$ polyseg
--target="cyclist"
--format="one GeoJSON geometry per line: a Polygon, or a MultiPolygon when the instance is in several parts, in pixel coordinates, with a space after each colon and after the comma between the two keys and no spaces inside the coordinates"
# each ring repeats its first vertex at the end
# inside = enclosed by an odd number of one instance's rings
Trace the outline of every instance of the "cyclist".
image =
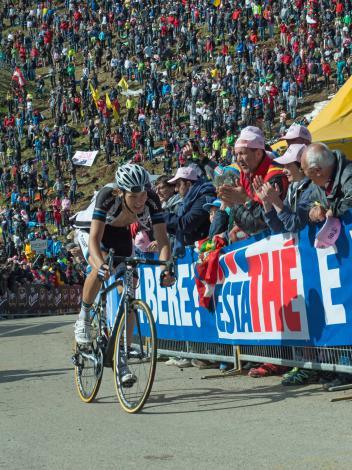
{"type": "MultiPolygon", "coordinates": [[[[102,188],[86,211],[81,212],[76,219],[75,226],[80,229],[78,235],[78,240],[90,266],[90,271],[84,283],[81,309],[75,325],[75,339],[78,344],[88,344],[92,342],[91,333],[90,310],[101,286],[101,279],[107,280],[110,276],[109,267],[105,262],[109,249],[113,248],[116,256],[131,256],[133,252],[133,245],[130,224],[138,221],[143,227],[150,219],[153,226],[154,236],[158,244],[160,255],[160,260],[166,261],[170,259],[171,253],[169,241],[164,220],[164,215],[159,198],[151,188],[149,176],[144,168],[135,164],[125,164],[117,169],[115,176],[115,184],[111,184],[102,188]]],[[[160,283],[165,287],[172,285],[175,281],[174,277],[164,269],[161,273],[160,283]]],[[[122,383],[134,382],[134,379],[127,366],[120,371],[122,383]]]]}

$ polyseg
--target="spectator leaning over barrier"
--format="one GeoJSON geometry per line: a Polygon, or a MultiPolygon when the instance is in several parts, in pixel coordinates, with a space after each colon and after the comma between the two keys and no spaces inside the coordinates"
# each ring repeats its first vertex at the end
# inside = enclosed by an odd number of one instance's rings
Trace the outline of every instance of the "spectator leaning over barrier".
{"type": "Polygon", "coordinates": [[[282,169],[275,164],[265,151],[265,143],[263,133],[259,128],[252,126],[248,126],[241,131],[240,135],[235,144],[235,149],[236,159],[240,169],[240,177],[237,183],[232,186],[225,184],[219,187],[218,196],[227,206],[231,208],[229,228],[231,229],[232,221],[248,234],[254,234],[267,228],[264,218],[264,213],[261,200],[257,195],[254,188],[253,183],[256,177],[260,176],[264,183],[269,183],[273,186],[279,188],[281,200],[285,197],[288,185],[288,180],[282,169]]]}
{"type": "Polygon", "coordinates": [[[155,185],[155,190],[159,197],[162,204],[162,208],[167,211],[171,213],[176,213],[181,201],[180,193],[176,192],[176,188],[174,184],[170,184],[169,181],[170,176],[166,175],[162,175],[156,180],[155,185]]]}
{"type": "Polygon", "coordinates": [[[348,210],[352,208],[352,162],[347,160],[345,156],[338,150],[331,151],[324,143],[314,143],[307,147],[302,156],[301,165],[306,176],[311,179],[314,184],[312,197],[315,202],[315,206],[310,210],[309,217],[311,221],[316,223],[323,222],[328,216],[340,217],[348,210]]]}
{"type": "Polygon", "coordinates": [[[209,228],[210,224],[208,212],[202,207],[205,203],[210,202],[216,198],[215,189],[213,185],[198,178],[196,170],[191,167],[183,167],[178,169],[175,176],[169,182],[169,184],[175,184],[178,192],[182,200],[179,206],[176,214],[168,213],[166,216],[167,229],[170,234],[175,236],[174,255],[179,256],[183,256],[185,250],[185,246],[195,244],[193,243],[208,236],[209,228]]]}
{"type": "Polygon", "coordinates": [[[257,177],[253,182],[254,186],[257,190],[257,194],[263,203],[264,211],[264,219],[266,223],[270,228],[272,232],[277,233],[285,231],[290,232],[295,232],[301,230],[309,221],[309,212],[314,201],[312,198],[312,187],[311,180],[305,176],[300,164],[302,153],[306,149],[306,145],[302,144],[292,144],[282,157],[275,159],[275,162],[284,166],[284,171],[290,184],[288,188],[287,196],[284,201],[280,198],[280,192],[278,188],[273,186],[269,183],[264,183],[261,177],[257,177]]]}

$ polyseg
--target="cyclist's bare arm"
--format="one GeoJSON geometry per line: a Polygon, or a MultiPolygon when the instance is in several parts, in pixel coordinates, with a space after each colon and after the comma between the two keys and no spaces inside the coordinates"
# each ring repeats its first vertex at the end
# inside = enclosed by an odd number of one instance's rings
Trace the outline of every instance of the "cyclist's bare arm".
{"type": "Polygon", "coordinates": [[[167,261],[171,259],[171,252],[169,240],[167,233],[166,226],[166,224],[162,223],[163,224],[159,224],[153,225],[153,230],[154,236],[158,244],[160,255],[159,254],[159,259],[163,261],[167,261]]]}
{"type": "MultiPolygon", "coordinates": [[[[153,225],[153,230],[154,236],[158,244],[159,250],[160,251],[159,258],[162,261],[167,261],[171,260],[171,252],[169,239],[167,234],[166,223],[158,224],[153,225]]],[[[173,274],[168,272],[166,269],[162,268],[163,274],[162,273],[161,284],[165,287],[172,286],[175,282],[175,278],[173,274]]]]}

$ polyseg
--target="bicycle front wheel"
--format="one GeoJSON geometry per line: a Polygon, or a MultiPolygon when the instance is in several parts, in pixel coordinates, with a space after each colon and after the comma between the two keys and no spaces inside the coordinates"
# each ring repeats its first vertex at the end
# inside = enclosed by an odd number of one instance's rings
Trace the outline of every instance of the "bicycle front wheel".
{"type": "Polygon", "coordinates": [[[156,331],[154,319],[151,311],[148,305],[144,302],[140,300],[134,300],[129,307],[129,311],[124,313],[121,319],[117,330],[114,353],[114,379],[117,395],[122,408],[129,413],[135,413],[141,410],[149,396],[153,384],[156,367],[157,345],[156,331]]]}

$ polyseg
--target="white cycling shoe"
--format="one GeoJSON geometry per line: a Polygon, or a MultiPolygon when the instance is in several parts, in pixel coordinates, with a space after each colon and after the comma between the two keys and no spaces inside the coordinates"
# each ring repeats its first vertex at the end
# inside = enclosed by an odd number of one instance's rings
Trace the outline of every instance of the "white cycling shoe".
{"type": "Polygon", "coordinates": [[[90,322],[82,319],[78,319],[75,324],[74,328],[75,338],[76,343],[80,345],[87,345],[92,343],[92,337],[91,333],[92,329],[91,324],[90,322]]]}
{"type": "Polygon", "coordinates": [[[121,382],[123,387],[132,387],[137,380],[137,379],[136,375],[132,373],[127,365],[121,365],[119,373],[121,382]]]}

